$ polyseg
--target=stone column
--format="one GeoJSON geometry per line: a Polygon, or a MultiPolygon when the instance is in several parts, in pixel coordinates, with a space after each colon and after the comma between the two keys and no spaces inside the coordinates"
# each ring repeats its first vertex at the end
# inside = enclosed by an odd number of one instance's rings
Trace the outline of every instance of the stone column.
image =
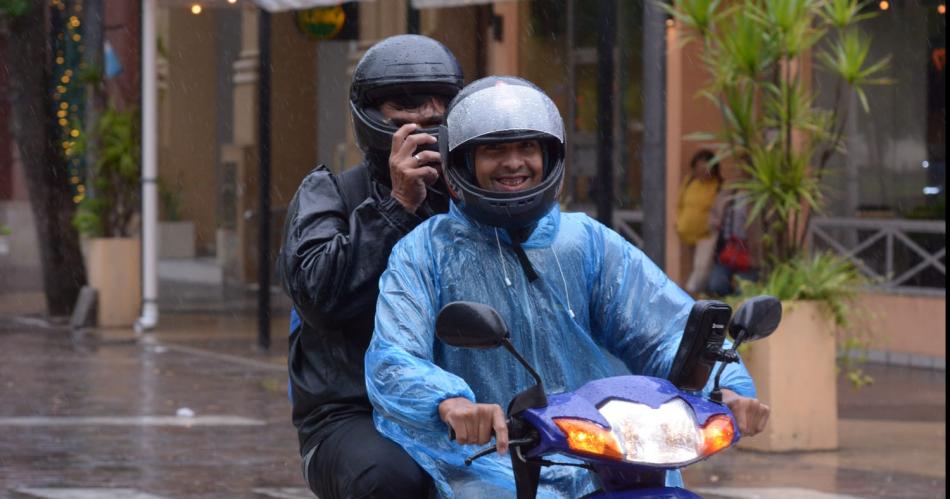
{"type": "Polygon", "coordinates": [[[258,12],[256,8],[246,7],[241,10],[241,39],[239,55],[233,64],[231,77],[233,102],[233,138],[231,143],[221,144],[222,202],[234,208],[222,210],[222,216],[216,236],[218,262],[221,266],[225,289],[239,288],[256,276],[256,255],[254,251],[256,239],[256,223],[254,216],[258,198],[255,180],[258,166],[257,148],[258,38],[257,20],[258,12]]]}
{"type": "Polygon", "coordinates": [[[513,75],[519,75],[519,51],[520,3],[508,1],[495,1],[493,7],[494,14],[499,17],[502,24],[501,29],[501,40],[496,40],[492,37],[487,38],[488,50],[487,64],[488,74],[513,75]]]}

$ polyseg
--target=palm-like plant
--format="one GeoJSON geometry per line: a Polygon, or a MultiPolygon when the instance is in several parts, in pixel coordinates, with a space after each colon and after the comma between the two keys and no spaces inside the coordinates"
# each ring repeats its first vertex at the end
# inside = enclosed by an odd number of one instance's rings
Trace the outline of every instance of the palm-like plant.
{"type": "Polygon", "coordinates": [[[90,147],[95,148],[97,160],[89,169],[91,193],[80,203],[73,222],[81,234],[96,237],[130,237],[133,219],[138,210],[138,199],[140,184],[139,162],[141,150],[138,109],[122,110],[109,106],[103,111],[90,134],[81,133],[71,154],[82,155],[90,147]]]}
{"type": "Polygon", "coordinates": [[[889,60],[868,61],[869,38],[857,25],[874,14],[866,13],[867,0],[736,0],[725,6],[718,0],[675,0],[667,8],[685,29],[686,39],[702,43],[702,59],[712,78],[700,94],[714,103],[722,114],[724,126],[720,133],[699,135],[704,139],[715,138],[719,144],[718,159],[732,158],[747,175],[732,186],[747,197],[751,205],[750,219],[760,218],[764,221],[765,277],[773,269],[798,257],[804,246],[810,215],[822,208],[821,181],[834,152],[844,152],[844,125],[851,91],[856,92],[866,113],[869,109],[864,87],[890,83],[884,76],[889,60]],[[801,57],[812,52],[822,69],[838,77],[832,108],[818,108],[815,93],[801,76],[801,57]]]}
{"type": "Polygon", "coordinates": [[[873,16],[867,9],[868,0],[733,0],[726,8],[717,0],[673,0],[668,10],[686,29],[686,39],[702,43],[702,59],[711,77],[701,94],[721,111],[724,127],[718,134],[699,134],[697,138],[718,141],[718,159],[732,158],[746,174],[731,186],[746,197],[751,206],[749,220],[763,219],[763,253],[768,255],[763,263],[760,282],[740,282],[740,295],[771,294],[785,300],[819,300],[827,305],[836,324],[842,329],[840,367],[857,387],[871,380],[853,363],[852,351],[866,342],[860,333],[848,329],[846,302],[853,297],[856,288],[869,282],[847,261],[834,255],[805,256],[804,247],[811,215],[822,208],[822,179],[834,152],[846,153],[843,146],[850,92],[856,93],[865,113],[870,108],[864,87],[891,83],[884,75],[889,66],[888,58],[872,62],[868,60],[870,38],[857,27],[860,22],[873,16]],[[817,95],[802,78],[800,69],[803,56],[811,54],[821,69],[837,77],[831,109],[817,106],[817,95]]]}

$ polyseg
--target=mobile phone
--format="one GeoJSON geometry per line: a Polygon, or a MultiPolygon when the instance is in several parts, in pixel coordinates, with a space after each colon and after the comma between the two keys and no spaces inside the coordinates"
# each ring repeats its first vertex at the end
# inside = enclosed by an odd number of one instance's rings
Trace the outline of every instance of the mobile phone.
{"type": "Polygon", "coordinates": [[[680,389],[688,391],[697,391],[702,389],[706,384],[716,361],[716,356],[723,346],[727,328],[732,312],[731,307],[720,301],[708,300],[696,301],[690,312],[670,373],[669,380],[680,389]]]}

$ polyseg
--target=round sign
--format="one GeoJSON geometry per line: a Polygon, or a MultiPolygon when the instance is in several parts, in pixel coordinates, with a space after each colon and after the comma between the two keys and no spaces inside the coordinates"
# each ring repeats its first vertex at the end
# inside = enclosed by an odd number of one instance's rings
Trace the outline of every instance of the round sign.
{"type": "Polygon", "coordinates": [[[298,11],[296,17],[298,28],[303,32],[314,39],[321,40],[332,39],[339,33],[344,25],[346,19],[346,15],[342,6],[335,6],[331,7],[319,7],[298,11]]]}

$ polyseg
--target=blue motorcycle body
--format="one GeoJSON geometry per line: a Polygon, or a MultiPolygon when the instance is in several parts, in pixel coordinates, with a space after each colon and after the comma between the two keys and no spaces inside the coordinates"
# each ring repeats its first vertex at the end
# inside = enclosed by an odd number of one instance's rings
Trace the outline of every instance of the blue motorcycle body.
{"type": "MultiPolygon", "coordinates": [[[[586,497],[593,499],[662,498],[696,498],[701,497],[682,488],[664,486],[666,472],[684,467],[710,456],[699,451],[693,457],[684,452],[681,459],[672,458],[672,462],[648,462],[627,452],[622,459],[604,457],[593,453],[586,453],[570,446],[566,432],[557,422],[566,420],[588,422],[615,433],[619,430],[602,412],[609,404],[621,405],[618,415],[626,408],[650,418],[650,411],[662,411],[664,407],[674,407],[677,416],[685,421],[688,416],[700,433],[704,424],[716,418],[727,418],[733,429],[727,447],[735,444],[740,437],[734,417],[726,406],[677,389],[670,381],[654,377],[629,375],[595,380],[572,392],[549,395],[547,407],[526,409],[518,417],[538,433],[537,445],[522,453],[525,459],[543,459],[547,456],[560,455],[583,461],[597,478],[602,490],[586,497]]],[[[638,441],[635,434],[627,438],[629,444],[638,441]]]]}

